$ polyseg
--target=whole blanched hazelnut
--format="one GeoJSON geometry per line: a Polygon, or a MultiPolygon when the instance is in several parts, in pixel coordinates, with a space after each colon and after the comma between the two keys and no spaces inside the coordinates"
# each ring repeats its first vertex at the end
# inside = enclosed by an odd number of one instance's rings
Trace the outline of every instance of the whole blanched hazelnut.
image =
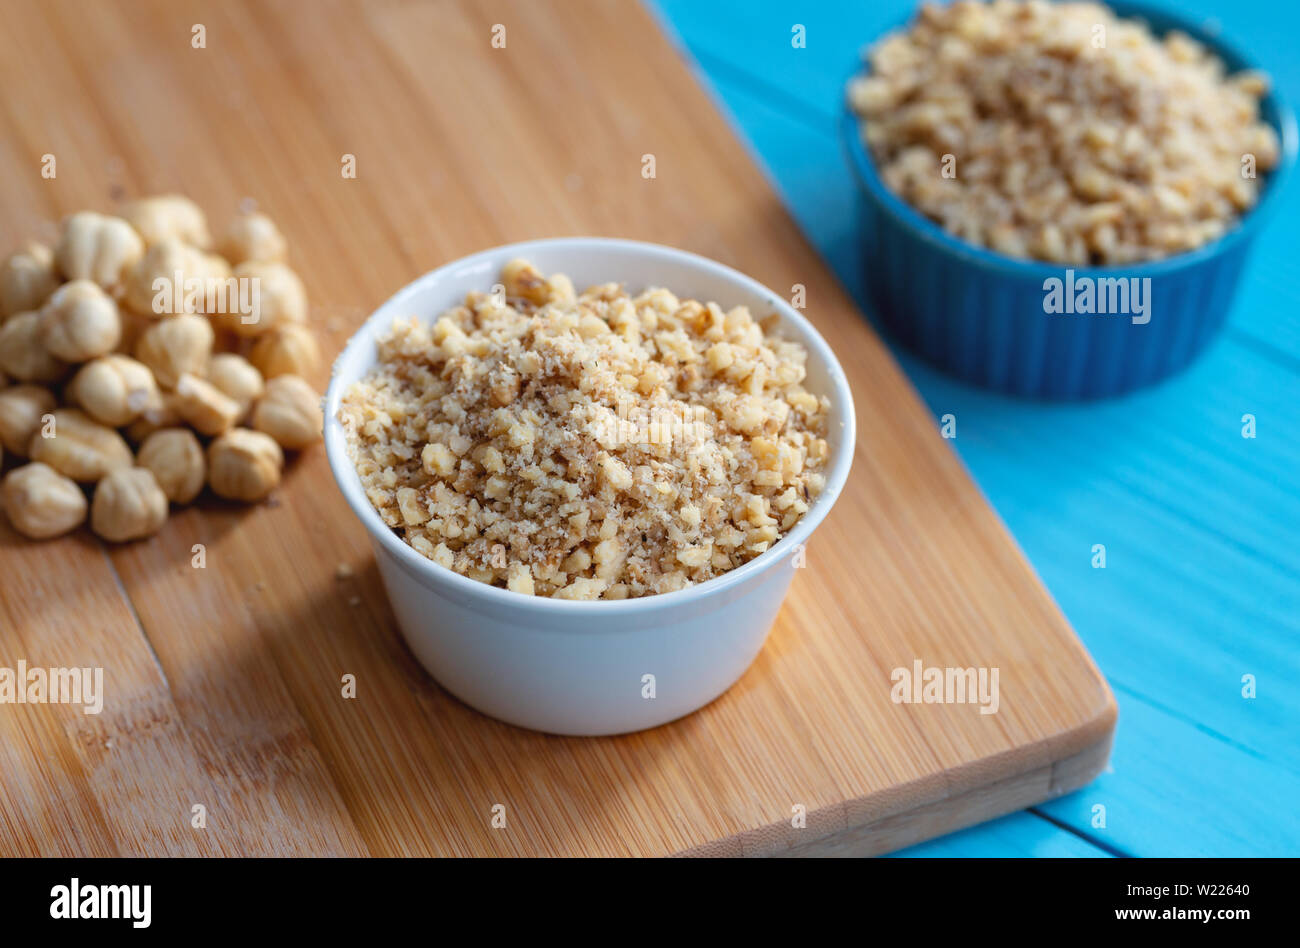
{"type": "Polygon", "coordinates": [[[1,493],[8,518],[16,530],[31,539],[47,539],[67,533],[81,524],[86,519],[87,503],[82,490],[74,481],[41,462],[33,462],[14,469],[5,476],[1,493]]]}
{"type": "Polygon", "coordinates": [[[153,371],[159,384],[166,388],[174,388],[182,374],[190,374],[202,377],[206,375],[213,347],[215,335],[211,325],[205,317],[194,314],[184,314],[165,318],[147,328],[137,340],[135,356],[153,371]]]}
{"type": "Polygon", "coordinates": [[[181,504],[189,503],[201,490],[207,477],[205,454],[199,440],[192,431],[184,428],[169,428],[154,432],[145,439],[137,454],[137,464],[150,470],[170,502],[181,504]]]}
{"type": "Polygon", "coordinates": [[[132,443],[141,444],[152,432],[181,425],[183,421],[177,409],[178,398],[173,391],[160,391],[159,398],[143,410],[138,418],[125,428],[125,434],[132,443]]]}
{"type": "Polygon", "coordinates": [[[0,369],[14,378],[23,381],[53,382],[63,378],[69,366],[47,350],[42,340],[43,332],[43,316],[37,312],[24,312],[9,317],[0,328],[0,369]]]}
{"type": "Polygon", "coordinates": [[[254,401],[264,392],[264,384],[262,375],[248,360],[237,354],[231,353],[220,353],[213,356],[209,365],[208,378],[221,392],[229,397],[239,405],[239,417],[244,418],[254,401]]]}
{"type": "Polygon", "coordinates": [[[220,246],[220,252],[233,266],[250,261],[263,262],[284,262],[287,256],[287,242],[272,219],[261,213],[239,214],[232,222],[220,246]]]}
{"type": "Polygon", "coordinates": [[[240,406],[236,402],[207,380],[190,374],[180,376],[174,391],[175,396],[174,407],[182,419],[200,433],[207,436],[215,436],[232,428],[241,416],[240,406]]]}
{"type": "Polygon", "coordinates": [[[223,282],[231,276],[229,265],[222,259],[174,238],[166,238],[152,245],[127,274],[123,303],[136,314],[156,319],[182,313],[199,313],[218,308],[227,290],[223,282]]]}
{"type": "Polygon", "coordinates": [[[120,427],[130,424],[144,411],[159,402],[160,394],[153,372],[141,362],[121,354],[109,354],[87,363],[79,369],[67,386],[65,393],[68,399],[78,405],[93,419],[111,427],[120,427]]]}
{"type": "Polygon", "coordinates": [[[59,286],[59,277],[55,267],[52,249],[36,242],[28,242],[19,250],[9,256],[0,266],[0,318],[21,312],[38,310],[49,296],[59,286]]]}
{"type": "Polygon", "coordinates": [[[132,225],[141,236],[148,247],[166,240],[175,239],[199,248],[208,248],[211,244],[211,238],[205,214],[195,202],[181,195],[169,194],[142,198],[128,204],[121,213],[122,218],[132,225]]]}
{"type": "Polygon", "coordinates": [[[17,456],[25,456],[32,436],[41,426],[43,416],[54,411],[57,403],[54,395],[44,386],[21,384],[0,390],[0,442],[6,450],[17,456]]]}
{"type": "Polygon", "coordinates": [[[166,521],[168,514],[168,500],[149,469],[141,467],[124,467],[112,471],[98,481],[91,504],[91,527],[100,537],[113,542],[123,542],[142,538],[156,533],[166,521]]]}
{"type": "Polygon", "coordinates": [[[323,423],[321,396],[303,379],[294,375],[282,375],[267,381],[264,395],[255,403],[252,416],[253,427],[269,435],[284,448],[300,449],[320,439],[323,423]]]}
{"type": "Polygon", "coordinates": [[[54,411],[47,424],[44,420],[29,442],[28,455],[32,460],[44,463],[74,480],[85,483],[95,483],[111,471],[132,465],[133,457],[129,446],[119,433],[111,428],[96,422],[79,409],[61,408],[54,411]]]}
{"type": "Polygon", "coordinates": [[[143,240],[130,224],[120,218],[86,211],[69,216],[63,223],[61,238],[55,249],[54,256],[58,269],[68,280],[89,279],[106,289],[111,290],[121,285],[127,272],[139,261],[144,252],[143,240]]]}
{"type": "Polygon", "coordinates": [[[215,493],[222,497],[248,502],[258,501],[267,496],[280,482],[284,461],[282,449],[272,438],[263,433],[244,428],[235,428],[212,441],[208,448],[208,469],[209,483],[215,493]]]}
{"type": "Polygon", "coordinates": [[[313,373],[319,364],[320,352],[315,336],[305,324],[289,324],[272,330],[257,338],[250,353],[250,360],[267,380],[280,375],[291,374],[306,377],[313,373]]]}
{"type": "Polygon", "coordinates": [[[116,302],[95,283],[88,280],[75,280],[60,287],[50,296],[42,310],[42,341],[47,351],[55,357],[71,363],[83,362],[112,351],[119,343],[121,336],[121,322],[116,302]]]}
{"type": "Polygon", "coordinates": [[[292,323],[300,323],[306,321],[308,306],[305,288],[295,272],[282,263],[247,261],[234,268],[233,275],[237,282],[249,281],[248,296],[253,303],[250,313],[226,313],[219,317],[221,326],[241,336],[248,337],[258,336],[275,328],[292,323]]]}

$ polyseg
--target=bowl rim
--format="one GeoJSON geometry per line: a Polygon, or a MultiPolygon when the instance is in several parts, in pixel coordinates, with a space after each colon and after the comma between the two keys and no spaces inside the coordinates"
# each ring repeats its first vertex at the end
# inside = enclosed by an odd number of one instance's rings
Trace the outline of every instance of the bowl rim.
{"type": "Polygon", "coordinates": [[[861,121],[848,102],[847,87],[853,79],[864,74],[865,52],[881,39],[910,24],[916,15],[915,10],[862,46],[855,67],[842,85],[840,135],[856,179],[871,198],[920,239],[935,248],[979,266],[1017,276],[1038,279],[1057,277],[1066,269],[1092,277],[1106,276],[1154,277],[1196,266],[1227,251],[1255,233],[1276,209],[1279,195],[1297,159],[1297,117],[1280,94],[1275,80],[1233,42],[1206,29],[1207,17],[1198,22],[1177,11],[1133,0],[1101,0],[1119,18],[1142,20],[1158,37],[1177,29],[1213,51],[1233,73],[1248,70],[1261,71],[1270,76],[1270,88],[1261,101],[1261,113],[1270,104],[1276,120],[1270,123],[1279,136],[1279,161],[1265,176],[1260,197],[1223,235],[1204,245],[1159,259],[1122,264],[1078,265],[1012,257],[958,238],[890,190],[877,174],[875,162],[860,133],[861,121]]]}
{"type": "MultiPolygon", "coordinates": [[[[332,475],[343,496],[371,537],[423,586],[444,586],[443,591],[490,606],[556,616],[595,618],[677,609],[732,589],[781,562],[812,534],[835,504],[848,478],[856,443],[855,407],[847,378],[830,345],[810,322],[770,288],[733,268],[697,254],[654,243],[607,237],[563,237],[538,239],[496,246],[448,262],[410,281],[374,310],[349,338],[333,362],[329,384],[323,399],[325,448],[332,475]],[[771,547],[741,566],[697,585],[671,592],[621,600],[568,600],[522,594],[471,579],[424,557],[386,525],[366,496],[347,450],[338,410],[344,390],[359,378],[345,378],[339,368],[358,347],[375,344],[376,333],[390,325],[405,301],[451,273],[497,260],[498,266],[513,258],[548,250],[579,250],[594,245],[614,248],[626,254],[681,262],[731,282],[753,295],[769,299],[772,310],[808,350],[810,357],[823,363],[832,389],[828,396],[839,403],[842,427],[827,466],[825,487],[798,522],[771,547]]],[[[658,285],[648,280],[646,288],[658,285]]]]}

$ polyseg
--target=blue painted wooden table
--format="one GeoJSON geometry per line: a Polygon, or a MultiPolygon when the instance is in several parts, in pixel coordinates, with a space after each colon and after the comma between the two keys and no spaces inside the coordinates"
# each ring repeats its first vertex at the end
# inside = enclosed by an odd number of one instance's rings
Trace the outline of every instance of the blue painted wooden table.
{"type": "MultiPolygon", "coordinates": [[[[1005,398],[962,386],[895,348],[900,362],[935,414],[957,416],[955,448],[1085,642],[1115,690],[1121,715],[1111,768],[1093,784],[1068,797],[913,848],[905,855],[1191,856],[1300,854],[1300,365],[1300,180],[1294,179],[1260,241],[1224,333],[1188,372],[1128,398],[1084,405],[1039,404],[1005,398]],[[1255,416],[1256,437],[1243,437],[1244,415],[1255,416]],[[1095,567],[1095,545],[1105,545],[1105,568],[1095,567]]],[[[763,163],[792,214],[869,316],[854,182],[837,134],[844,84],[861,46],[910,15],[914,0],[790,4],[776,0],[652,0],[667,29],[763,163]],[[802,25],[805,47],[791,42],[802,25]]],[[[1287,0],[1246,4],[1220,0],[1187,0],[1174,6],[1213,22],[1270,73],[1291,107],[1300,101],[1300,5],[1287,0]]]]}

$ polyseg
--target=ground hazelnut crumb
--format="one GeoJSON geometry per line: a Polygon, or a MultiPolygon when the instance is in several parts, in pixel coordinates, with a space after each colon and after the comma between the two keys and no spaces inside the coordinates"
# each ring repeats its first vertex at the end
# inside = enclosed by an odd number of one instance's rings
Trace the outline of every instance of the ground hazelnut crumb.
{"type": "Polygon", "coordinates": [[[516,260],[503,269],[504,299],[477,292],[431,322],[400,320],[379,343],[379,366],[346,392],[338,413],[365,491],[384,521],[425,557],[474,579],[526,594],[572,599],[617,599],[669,592],[711,579],[763,553],[796,523],[825,484],[827,400],[803,389],[807,353],[801,345],[768,335],[747,309],[680,299],[662,288],[630,296],[620,284],[599,285],[577,294],[567,276],[544,276],[530,263],[516,260]]]}
{"type": "Polygon", "coordinates": [[[888,188],[959,238],[1007,255],[1078,265],[1131,263],[1187,251],[1218,238],[1258,199],[1260,175],[1277,164],[1281,148],[1275,131],[1260,119],[1259,101],[1269,88],[1266,77],[1249,71],[1226,77],[1224,62],[1192,38],[1174,30],[1159,39],[1139,20],[1121,19],[1102,4],[1083,2],[1046,3],[1039,0],[960,1],[949,5],[924,4],[912,24],[870,47],[868,73],[850,82],[848,101],[862,119],[862,135],[888,188]]]}

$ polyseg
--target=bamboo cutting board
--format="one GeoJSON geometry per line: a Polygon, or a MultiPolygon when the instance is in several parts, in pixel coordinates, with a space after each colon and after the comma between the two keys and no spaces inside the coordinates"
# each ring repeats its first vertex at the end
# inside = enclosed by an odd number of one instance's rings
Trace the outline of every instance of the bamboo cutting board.
{"type": "Polygon", "coordinates": [[[0,666],[103,666],[107,703],[98,717],[61,705],[0,705],[0,855],[285,854],[665,854],[876,853],[1038,802],[1087,782],[1105,763],[1116,708],[1102,677],[884,349],[786,215],[761,174],[645,10],[628,2],[418,2],[0,2],[0,251],[52,231],[61,214],[149,193],[178,190],[200,201],[217,227],[248,197],[280,222],[308,288],[327,357],[374,306],[418,274],[479,248],[548,235],[604,234],[672,244],[726,262],[778,290],[804,284],[809,316],[843,359],[857,398],[859,441],[852,478],[831,517],[819,531],[765,650],[735,688],[700,713],[650,732],[613,739],[554,738],[495,723],[460,704],[427,678],[401,643],[361,528],[335,489],[319,446],[294,463],[273,500],[251,510],[210,500],[174,514],[160,536],[133,545],[105,547],[86,531],[38,545],[0,525],[0,666]],[[891,670],[925,665],[1000,669],[1000,710],[983,716],[974,705],[893,703],[891,670]],[[206,546],[206,569],[191,567],[193,545],[206,546]],[[356,698],[342,697],[342,676],[356,676],[356,698]],[[57,158],[56,178],[40,175],[45,154],[57,158]],[[192,827],[193,807],[205,807],[206,827],[192,827]],[[346,155],[355,156],[356,178],[341,174],[346,155]]]}

